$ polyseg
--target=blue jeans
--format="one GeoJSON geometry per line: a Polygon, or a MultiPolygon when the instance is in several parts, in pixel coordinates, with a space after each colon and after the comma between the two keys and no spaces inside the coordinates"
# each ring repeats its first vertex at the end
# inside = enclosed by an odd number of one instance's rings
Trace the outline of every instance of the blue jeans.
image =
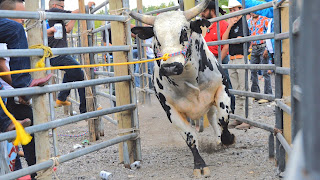
{"type": "MultiPolygon", "coordinates": [[[[24,29],[22,25],[14,21],[8,19],[0,18],[0,43],[6,43],[9,50],[10,49],[28,49],[28,44],[26,36],[24,29]]],[[[12,81],[12,86],[15,88],[20,88],[29,86],[32,80],[31,77],[32,76],[28,73],[23,73],[19,74],[15,74],[11,75],[12,81]]],[[[11,57],[10,60],[10,71],[25,69],[30,69],[30,58],[28,57],[11,57]]]]}
{"type": "MultiPolygon", "coordinates": [[[[251,59],[251,64],[268,64],[268,58],[264,58],[263,55],[265,49],[264,47],[262,48],[254,49],[252,50],[251,59]]],[[[267,72],[267,70],[261,70],[264,78],[265,83],[264,90],[264,94],[272,94],[271,79],[270,73],[269,75],[267,72]]],[[[258,75],[257,70],[251,70],[251,78],[252,82],[251,91],[254,92],[260,93],[260,90],[258,82],[258,75]]]]}
{"type": "MultiPolygon", "coordinates": [[[[77,69],[61,69],[65,71],[65,72],[63,80],[63,83],[79,81],[83,81],[84,79],[84,72],[79,68],[75,68],[77,69]]],[[[68,55],[62,55],[50,59],[50,65],[53,66],[61,66],[76,65],[80,65],[72,56],[68,55]]],[[[86,105],[85,88],[79,88],[78,91],[80,98],[80,108],[79,106],[80,113],[85,113],[86,111],[86,105]]],[[[64,90],[59,93],[58,98],[61,101],[66,101],[70,93],[70,90],[64,90]]]]}

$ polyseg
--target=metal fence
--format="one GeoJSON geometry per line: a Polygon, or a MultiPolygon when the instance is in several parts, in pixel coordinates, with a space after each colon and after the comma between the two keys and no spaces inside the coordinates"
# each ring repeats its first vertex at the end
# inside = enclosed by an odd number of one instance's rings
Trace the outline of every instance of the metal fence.
{"type": "MultiPolygon", "coordinates": [[[[126,111],[131,111],[133,116],[131,119],[132,129],[139,129],[138,115],[136,105],[135,89],[130,86],[130,95],[131,102],[130,104],[89,112],[60,119],[55,119],[54,102],[52,93],[58,91],[87,87],[89,86],[94,87],[98,85],[112,84],[132,80],[131,75],[125,76],[98,78],[84,81],[58,84],[52,84],[42,87],[22,88],[11,90],[0,90],[0,97],[9,97],[31,95],[36,95],[49,93],[50,121],[46,123],[40,124],[25,128],[26,131],[31,134],[43,131],[53,130],[53,137],[54,157],[57,157],[59,162],[62,163],[84,155],[115,144],[123,142],[123,158],[125,164],[130,164],[127,140],[134,141],[135,160],[141,160],[141,155],[140,140],[136,131],[91,146],[68,154],[59,156],[58,150],[57,137],[55,129],[62,126],[73,123],[96,117],[103,117],[115,124],[118,122],[106,115],[126,111]]],[[[87,20],[88,30],[92,27],[93,20],[104,21],[117,21],[125,23],[128,28],[130,22],[125,22],[128,17],[121,15],[104,15],[92,14],[102,7],[106,7],[107,1],[90,10],[92,11],[88,14],[53,13],[45,12],[45,19],[39,12],[5,11],[1,10],[0,18],[18,18],[37,19],[41,20],[43,32],[46,32],[46,25],[45,20],[55,19],[66,20],[87,20]]],[[[121,46],[94,46],[93,41],[89,41],[89,47],[80,47],[80,31],[78,26],[78,35],[70,34],[70,42],[71,48],[52,48],[53,55],[72,55],[81,62],[80,54],[90,53],[90,58],[94,63],[93,54],[114,52],[121,51],[127,52],[129,61],[132,61],[131,50],[131,39],[127,39],[127,45],[121,46]]],[[[0,179],[14,179],[42,170],[48,169],[55,164],[51,159],[32,166],[6,174],[0,175],[0,179]]],[[[41,56],[44,54],[43,50],[35,49],[22,49],[20,50],[0,50],[1,57],[41,56]]],[[[15,137],[15,131],[5,132],[0,134],[0,141],[9,140],[15,137]]],[[[115,97],[110,94],[94,91],[94,96],[100,95],[115,100],[115,97]]],[[[47,47],[48,43],[47,34],[43,33],[43,42],[47,47]]],[[[123,3],[124,8],[129,9],[129,0],[124,0],[123,3]]],[[[42,12],[45,8],[45,0],[41,0],[42,12]]],[[[68,98],[72,102],[78,104],[77,99],[68,98]]],[[[46,59],[47,66],[50,66],[49,59],[46,59]]],[[[59,71],[57,71],[57,81],[59,81],[59,71]]],[[[95,33],[89,33],[89,38],[95,33]]],[[[97,71],[97,75],[102,72],[97,71]]],[[[110,61],[109,54],[108,56],[109,63],[110,61]]]]}
{"type": "MultiPolygon", "coordinates": [[[[222,65],[227,69],[246,69],[246,91],[230,90],[232,94],[246,97],[246,115],[248,115],[248,97],[261,98],[276,102],[275,113],[275,125],[273,126],[257,122],[256,121],[235,115],[230,117],[270,132],[269,141],[269,157],[275,157],[280,172],[285,171],[285,153],[291,156],[292,152],[292,148],[284,137],[282,132],[283,126],[283,112],[292,115],[292,140],[294,140],[297,133],[302,127],[302,119],[306,119],[309,123],[304,126],[304,131],[306,166],[311,177],[319,177],[319,163],[315,157],[319,157],[319,151],[311,151],[320,145],[315,139],[316,129],[320,125],[316,121],[317,109],[309,106],[308,102],[316,100],[310,98],[318,96],[314,88],[307,88],[319,83],[312,67],[313,63],[317,65],[319,64],[316,58],[316,48],[310,42],[315,42],[319,39],[312,39],[312,35],[315,31],[309,32],[310,28],[314,29],[319,28],[317,23],[312,24],[312,18],[306,18],[308,10],[319,6],[312,5],[312,2],[320,3],[313,1],[302,1],[304,19],[307,19],[303,28],[307,33],[302,37],[300,31],[300,12],[297,8],[297,0],[290,0],[290,27],[289,32],[282,32],[281,27],[281,12],[282,4],[285,0],[268,2],[261,5],[241,10],[236,12],[210,19],[210,22],[217,22],[229,18],[268,8],[274,8],[274,33],[226,40],[220,40],[213,42],[208,42],[207,45],[219,45],[239,43],[249,42],[257,40],[271,39],[275,40],[275,65],[254,65],[248,64],[247,55],[245,51],[246,65],[222,65]],[[248,92],[248,86],[249,82],[248,71],[254,69],[270,69],[275,71],[275,95],[270,95],[248,92]],[[286,104],[282,101],[283,92],[282,83],[282,79],[284,75],[290,75],[292,96],[291,99],[291,107],[286,104]],[[305,69],[305,78],[313,77],[307,81],[303,82],[302,78],[296,78],[300,75],[298,71],[303,65],[298,59],[303,52],[298,48],[302,49],[309,48],[307,53],[310,63],[305,69]],[[290,68],[282,67],[282,41],[290,37],[290,68]],[[303,101],[303,108],[300,102],[302,99],[302,91],[310,93],[309,99],[303,101]],[[304,44],[300,45],[298,44],[303,40],[304,44]],[[276,138],[276,144],[274,144],[274,135],[276,138]]],[[[133,61],[144,59],[144,54],[143,47],[149,47],[152,45],[143,43],[139,39],[136,45],[129,46],[132,42],[128,39],[128,46],[109,46],[109,35],[108,30],[112,27],[107,23],[103,26],[92,30],[91,32],[95,37],[94,45],[97,45],[101,36],[101,31],[105,31],[106,39],[106,47],[93,47],[83,48],[79,47],[80,30],[76,35],[72,34],[69,37],[72,48],[64,49],[53,49],[54,55],[66,54],[99,53],[95,57],[96,62],[104,62],[105,57],[108,64],[112,62],[109,52],[122,51],[127,51],[131,52],[131,47],[138,47],[138,60],[133,60],[131,55],[129,59],[133,61]]],[[[131,76],[125,77],[114,77],[112,69],[108,67],[95,71],[95,76],[111,76],[89,81],[63,84],[68,86],[55,85],[51,85],[40,88],[40,87],[7,91],[0,91],[0,95],[4,97],[47,93],[60,90],[109,83],[109,92],[104,92],[97,90],[95,95],[110,99],[111,103],[115,100],[112,83],[132,80],[131,76]]],[[[136,97],[132,96],[133,104],[92,112],[63,119],[55,120],[53,117],[51,122],[26,128],[27,132],[32,133],[50,129],[89,118],[94,117],[101,116],[114,124],[118,123],[111,117],[105,115],[126,110],[134,110],[135,124],[138,129],[137,116],[137,112],[135,108],[136,97]]],[[[76,152],[80,154],[73,153],[61,156],[58,162],[64,162],[88,153],[121,142],[137,137],[136,132],[132,134],[113,139],[76,152]]],[[[111,15],[87,15],[67,16],[64,14],[49,14],[45,17],[49,19],[78,19],[112,21],[116,20],[124,22],[128,17],[111,15]]],[[[51,167],[54,163],[50,160],[0,177],[0,179],[9,179],[18,177],[51,167]]],[[[29,56],[39,56],[43,55],[43,50],[12,50],[10,51],[0,51],[5,56],[18,56],[17,52],[29,56]]],[[[19,17],[39,19],[40,15],[36,12],[7,12],[1,13],[0,17],[19,17]]],[[[140,74],[134,74],[131,66],[131,73],[135,76],[141,77],[142,82],[147,82],[149,76],[145,69],[141,68],[140,74]]],[[[154,14],[173,10],[177,10],[180,6],[176,6],[146,13],[147,14],[154,14]]],[[[0,141],[14,137],[14,132],[0,133],[0,141]]],[[[154,92],[146,86],[142,86],[138,91],[143,92],[146,96],[154,92]]],[[[91,14],[97,11],[104,6],[107,14],[107,6],[108,0],[90,11],[91,14]]],[[[243,7],[245,7],[245,0],[242,0],[243,7]]],[[[218,1],[216,1],[216,6],[218,9],[218,1]]],[[[315,15],[319,18],[319,12],[315,15]]],[[[71,100],[74,104],[77,100],[71,100]]],[[[219,60],[221,63],[221,58],[219,54],[219,60]]],[[[217,30],[220,33],[218,25],[217,30]]],[[[317,104],[319,108],[319,100],[317,104]]],[[[130,38],[130,31],[128,35],[130,38]]]]}

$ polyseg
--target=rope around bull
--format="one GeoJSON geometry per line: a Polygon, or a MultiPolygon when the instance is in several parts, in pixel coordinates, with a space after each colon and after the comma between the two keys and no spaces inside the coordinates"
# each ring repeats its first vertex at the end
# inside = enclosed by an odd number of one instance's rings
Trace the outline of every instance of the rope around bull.
{"type": "MultiPolygon", "coordinates": [[[[79,65],[62,66],[50,67],[45,67],[45,58],[49,58],[53,56],[53,54],[51,48],[43,45],[41,44],[40,44],[29,47],[31,49],[42,49],[44,50],[44,54],[42,58],[36,63],[36,68],[34,69],[28,69],[18,70],[6,72],[0,72],[0,76],[16,74],[25,73],[44,71],[51,70],[64,69],[85,68],[102,67],[111,66],[115,66],[128,65],[141,63],[150,62],[158,60],[162,60],[165,61],[169,59],[171,57],[176,56],[180,54],[185,54],[184,50],[180,52],[173,53],[171,54],[167,53],[161,56],[161,57],[145,60],[133,62],[116,63],[102,64],[79,65]]],[[[7,109],[3,101],[2,102],[2,98],[0,95],[0,105],[4,111],[5,113],[11,120],[15,126],[16,132],[16,137],[14,141],[14,145],[16,146],[20,144],[25,145],[26,145],[32,140],[32,136],[28,133],[27,133],[23,127],[7,109]]]]}

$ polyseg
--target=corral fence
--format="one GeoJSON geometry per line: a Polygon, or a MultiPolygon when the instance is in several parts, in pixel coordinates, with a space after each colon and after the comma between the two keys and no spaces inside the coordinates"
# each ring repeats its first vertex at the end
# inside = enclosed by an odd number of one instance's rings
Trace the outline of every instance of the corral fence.
{"type": "MultiPolygon", "coordinates": [[[[58,84],[52,84],[42,87],[23,88],[11,90],[1,90],[0,97],[10,97],[31,95],[35,97],[48,95],[49,99],[47,103],[51,113],[45,111],[46,107],[34,107],[38,100],[33,100],[33,109],[38,108],[43,109],[43,114],[40,115],[34,112],[34,125],[24,129],[31,134],[35,134],[36,146],[41,143],[40,149],[36,149],[37,161],[42,162],[20,170],[0,175],[0,179],[15,179],[36,172],[49,169],[56,165],[56,161],[62,163],[112,145],[119,144],[119,159],[127,168],[133,162],[141,159],[141,150],[139,134],[139,126],[135,92],[132,82],[132,72],[128,72],[133,68],[125,67],[114,67],[114,73],[118,76],[110,77],[97,78],[99,71],[95,74],[95,68],[86,68],[85,71],[86,80],[77,82],[58,84]],[[118,137],[63,155],[59,154],[59,148],[57,138],[56,128],[88,119],[89,129],[90,141],[96,141],[103,132],[103,123],[97,117],[104,117],[112,123],[118,126],[119,131],[117,133],[118,137]],[[53,96],[53,92],[74,89],[86,87],[87,108],[88,112],[74,116],[72,108],[68,110],[73,115],[66,118],[56,119],[54,107],[55,101],[53,96]],[[98,110],[97,95],[104,96],[116,101],[117,105],[110,108],[102,109],[98,110]],[[96,86],[106,84],[116,84],[115,91],[117,91],[118,98],[110,94],[97,91],[96,86]],[[53,144],[53,158],[51,158],[50,152],[49,137],[48,130],[52,130],[53,144]],[[116,121],[108,115],[116,113],[119,115],[116,121]],[[45,119],[45,123],[40,123],[39,117],[44,114],[45,119]],[[91,97],[93,100],[88,104],[91,97]]],[[[46,20],[83,20],[78,22],[78,40],[73,39],[74,34],[71,34],[71,48],[52,48],[53,55],[71,55],[77,59],[83,64],[95,64],[94,54],[105,53],[112,53],[116,62],[128,62],[132,61],[132,50],[130,34],[130,22],[127,21],[128,17],[120,14],[108,15],[92,14],[102,7],[106,7],[109,1],[106,1],[90,10],[87,9],[88,14],[79,14],[57,13],[44,12],[45,8],[45,0],[41,0],[41,10],[38,10],[39,1],[26,0],[26,9],[30,11],[9,11],[1,10],[0,18],[15,18],[32,19],[29,25],[34,23],[38,25],[28,31],[31,35],[33,29],[41,29],[46,33],[46,20]],[[118,30],[122,28],[122,33],[115,33],[113,46],[94,46],[94,33],[92,30],[92,21],[103,21],[120,22],[112,27],[118,30]],[[31,5],[34,9],[28,9],[31,5]],[[87,29],[83,28],[87,25],[87,29]]],[[[41,49],[23,49],[15,50],[12,49],[8,50],[0,50],[0,57],[43,56],[45,52],[41,49]]],[[[110,0],[110,9],[120,9],[129,10],[129,0],[124,0],[118,4],[116,0],[110,0]]],[[[15,131],[5,132],[0,134],[0,141],[9,140],[14,139],[16,135],[15,131]]],[[[48,41],[47,34],[43,32],[43,44],[48,47],[48,41]]],[[[60,82],[61,71],[55,71],[56,76],[55,81],[60,82]]],[[[73,103],[79,105],[76,94],[74,99],[68,98],[73,103]]],[[[79,0],[80,13],[84,6],[83,0],[79,0]]],[[[50,175],[41,174],[46,178],[52,179],[50,175]]],[[[47,57],[46,62],[47,66],[51,66],[47,57]]]]}
{"type": "MultiPolygon", "coordinates": [[[[314,8],[315,17],[319,17],[319,13],[315,8],[320,6],[319,1],[279,0],[265,3],[261,5],[241,10],[236,12],[221,16],[217,12],[217,17],[210,20],[210,22],[216,22],[233,17],[268,8],[273,8],[274,16],[274,33],[226,40],[220,40],[206,43],[210,45],[219,45],[238,43],[250,42],[256,40],[275,39],[275,65],[252,65],[248,63],[246,50],[244,54],[246,65],[222,65],[228,69],[246,69],[246,91],[231,90],[232,94],[246,97],[246,116],[248,116],[249,97],[268,100],[276,102],[275,113],[275,125],[273,126],[257,122],[247,118],[234,115],[230,117],[270,132],[269,141],[269,157],[275,157],[279,172],[284,172],[286,164],[286,152],[290,159],[294,151],[291,144],[304,123],[303,129],[304,153],[299,154],[297,162],[304,164],[304,168],[300,171],[294,172],[302,177],[306,176],[319,178],[319,162],[316,157],[320,156],[319,151],[314,151],[315,147],[319,149],[319,141],[315,141],[319,125],[316,121],[317,111],[320,101],[316,102],[317,94],[316,90],[320,83],[316,76],[314,66],[319,67],[319,62],[316,58],[316,49],[319,45],[314,42],[319,42],[319,37],[313,38],[314,29],[320,28],[318,23],[314,23],[311,18],[307,18],[309,10],[314,8]],[[248,72],[253,69],[273,70],[275,74],[275,95],[267,95],[259,93],[248,92],[249,83],[248,72]],[[309,61],[308,66],[301,62],[302,55],[309,61]],[[307,21],[301,27],[301,18],[307,21]],[[289,49],[291,55],[284,58],[284,53],[289,53],[289,49]],[[297,70],[304,67],[304,73],[297,70]],[[289,84],[290,91],[286,88],[285,84],[289,84]],[[309,96],[303,96],[302,92],[307,93],[309,96]],[[288,28],[283,26],[288,21],[288,28]],[[309,32],[302,35],[301,31],[309,32]],[[304,53],[303,49],[308,49],[304,53]],[[313,105],[317,108],[309,107],[313,105]],[[287,128],[288,121],[290,125],[287,128]]],[[[139,126],[136,105],[135,89],[142,93],[141,103],[150,101],[150,94],[155,92],[147,86],[149,77],[146,64],[140,64],[139,73],[134,73],[134,67],[130,67],[131,74],[140,78],[141,88],[133,88],[133,76],[115,76],[115,70],[110,67],[104,68],[91,69],[92,80],[88,81],[51,85],[43,87],[23,88],[18,90],[0,91],[1,97],[8,97],[49,93],[50,104],[53,103],[52,92],[89,86],[93,87],[102,83],[108,89],[107,93],[97,88],[93,91],[95,97],[99,96],[110,100],[111,108],[91,112],[62,119],[55,119],[53,106],[49,105],[51,116],[50,122],[26,128],[28,133],[35,133],[52,129],[54,134],[57,127],[95,117],[101,117],[116,125],[119,123],[110,114],[128,110],[132,111],[132,129],[138,130],[139,126]],[[131,104],[112,107],[113,103],[117,98],[118,94],[114,94],[114,83],[130,80],[130,94],[131,104]]],[[[54,55],[71,54],[81,62],[80,54],[90,53],[90,62],[95,63],[111,63],[115,56],[110,56],[111,52],[122,51],[128,52],[128,61],[137,61],[146,59],[144,47],[152,47],[138,39],[136,44],[131,45],[130,30],[130,22],[126,21],[128,17],[117,15],[107,15],[108,11],[107,6],[109,0],[87,11],[88,15],[80,14],[74,16],[69,14],[47,13],[46,19],[70,19],[87,20],[89,35],[89,45],[94,47],[81,48],[81,39],[80,22],[76,34],[71,33],[68,37],[71,48],[53,49],[54,55]],[[116,20],[124,23],[127,31],[127,46],[109,46],[109,30],[112,25],[106,22],[116,20]],[[105,25],[95,29],[93,24],[94,20],[106,21],[105,25]],[[132,47],[138,47],[138,59],[132,59],[132,47]],[[102,39],[102,31],[105,31],[106,46],[98,46],[102,39]],[[106,15],[92,15],[101,8],[105,8],[106,15]]],[[[141,160],[141,152],[138,131],[133,132],[59,157],[59,163],[65,162],[94,151],[122,142],[123,153],[122,157],[126,164],[130,163],[127,140],[135,140],[135,160],[141,160]]],[[[43,162],[18,171],[0,176],[0,179],[13,179],[28,174],[49,168],[55,163],[51,160],[43,162]]],[[[0,14],[0,17],[13,18],[23,17],[33,19],[41,19],[38,12],[30,12],[7,11],[0,14]]],[[[24,56],[43,56],[43,50],[16,50],[4,51],[0,50],[0,54],[4,56],[20,56],[16,54],[24,54],[24,56]]],[[[15,138],[15,132],[0,133],[0,141],[15,138]]],[[[147,14],[155,14],[178,9],[183,6],[175,6],[146,13],[147,14]]],[[[129,7],[128,1],[124,0],[123,5],[124,9],[129,7]]],[[[54,143],[55,151],[54,156],[58,156],[57,144],[54,143]]],[[[68,99],[73,103],[78,104],[77,99],[68,99]]],[[[61,73],[57,70],[57,83],[61,73]]],[[[244,8],[246,0],[241,0],[244,8]]],[[[44,0],[42,0],[42,9],[44,9],[44,0]]],[[[99,97],[95,103],[99,105],[99,97]]],[[[68,109],[72,116],[73,110],[68,109]]],[[[219,7],[218,0],[215,7],[219,7]]],[[[135,25],[141,25],[139,21],[135,25]]],[[[219,33],[219,22],[217,28],[219,33]]],[[[100,130],[103,128],[100,123],[100,130]]],[[[221,58],[219,54],[219,62],[221,58]]]]}

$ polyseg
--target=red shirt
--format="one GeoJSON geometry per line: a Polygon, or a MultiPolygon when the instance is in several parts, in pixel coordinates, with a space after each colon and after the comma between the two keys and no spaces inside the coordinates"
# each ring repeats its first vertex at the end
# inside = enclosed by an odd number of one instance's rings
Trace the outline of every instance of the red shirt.
{"type": "MultiPolygon", "coordinates": [[[[204,38],[206,42],[216,41],[218,40],[217,31],[217,23],[215,22],[210,26],[212,27],[209,27],[205,37],[204,38]]],[[[220,39],[221,41],[222,37],[228,26],[228,24],[224,19],[223,21],[219,21],[220,33],[220,39]]],[[[208,46],[210,51],[216,56],[218,56],[218,45],[214,45],[216,46],[208,46]]],[[[223,47],[223,45],[221,45],[221,50],[223,47]]]]}

